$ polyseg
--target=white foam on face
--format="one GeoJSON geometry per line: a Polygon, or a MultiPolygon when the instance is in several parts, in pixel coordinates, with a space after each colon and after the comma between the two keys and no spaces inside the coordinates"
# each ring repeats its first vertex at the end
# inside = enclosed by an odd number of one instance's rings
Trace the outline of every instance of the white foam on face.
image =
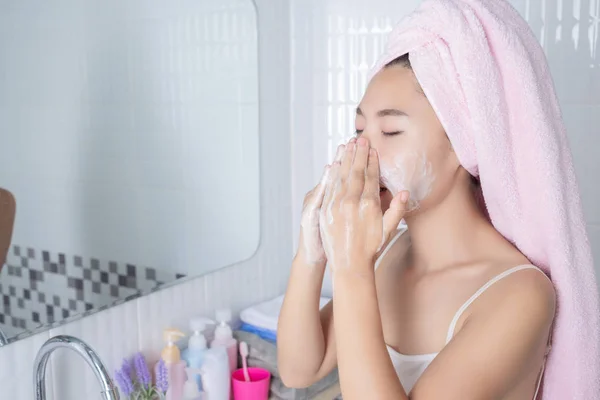
{"type": "Polygon", "coordinates": [[[395,156],[391,162],[386,160],[380,159],[380,173],[382,182],[394,197],[400,192],[405,190],[409,191],[410,195],[408,206],[408,211],[412,211],[418,208],[420,204],[430,193],[435,179],[433,173],[431,164],[427,159],[424,153],[411,152],[395,156]]]}

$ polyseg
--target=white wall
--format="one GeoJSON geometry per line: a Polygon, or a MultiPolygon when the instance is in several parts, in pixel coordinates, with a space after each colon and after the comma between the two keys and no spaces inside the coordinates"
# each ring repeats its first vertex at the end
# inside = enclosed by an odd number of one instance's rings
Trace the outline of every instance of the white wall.
{"type": "MultiPolygon", "coordinates": [[[[259,13],[259,30],[261,113],[261,243],[257,255],[251,260],[117,307],[64,327],[12,345],[0,351],[0,390],[16,400],[26,400],[32,398],[31,365],[35,351],[50,334],[67,333],[80,336],[96,348],[111,370],[119,364],[122,357],[139,349],[155,353],[161,348],[160,329],[172,322],[182,324],[190,315],[211,312],[216,306],[228,304],[237,308],[283,291],[292,253],[292,238],[296,238],[299,211],[303,194],[312,187],[328,157],[328,141],[336,142],[353,127],[347,125],[348,113],[337,118],[330,117],[357,99],[360,92],[358,87],[343,99],[328,98],[329,80],[339,82],[346,88],[352,87],[351,68],[362,70],[381,45],[379,34],[368,34],[374,24],[374,16],[379,16],[376,29],[386,29],[386,16],[395,21],[419,1],[375,0],[367,2],[356,0],[257,0],[259,13]],[[346,47],[343,57],[331,67],[326,46],[354,41],[356,45],[346,47]],[[336,28],[336,21],[358,23],[358,33],[352,37],[344,28],[336,28]],[[351,61],[364,56],[365,60],[358,67],[350,67],[351,61]],[[291,96],[294,114],[292,122],[288,100],[291,96]],[[329,29],[342,31],[328,38],[329,29]],[[292,176],[291,196],[287,181],[292,176]],[[293,135],[288,135],[291,123],[293,135]]],[[[600,259],[600,190],[596,184],[600,166],[598,132],[600,125],[600,92],[599,83],[600,55],[596,49],[596,60],[580,58],[551,59],[552,68],[560,72],[579,62],[577,75],[564,72],[563,81],[576,76],[575,82],[584,81],[588,84],[574,86],[562,85],[561,98],[581,183],[586,215],[596,259],[600,259]],[[587,68],[595,62],[595,69],[587,68]]],[[[70,356],[53,356],[51,384],[55,400],[95,399],[96,384],[81,362],[70,356]]],[[[596,40],[590,47],[597,46],[598,0],[582,0],[578,3],[594,11],[596,27],[584,27],[596,40]]],[[[524,13],[538,1],[514,0],[514,4],[524,13]]],[[[552,16],[551,5],[556,5],[559,0],[547,0],[546,12],[552,16]]],[[[565,0],[560,4],[573,4],[565,0]]]]}

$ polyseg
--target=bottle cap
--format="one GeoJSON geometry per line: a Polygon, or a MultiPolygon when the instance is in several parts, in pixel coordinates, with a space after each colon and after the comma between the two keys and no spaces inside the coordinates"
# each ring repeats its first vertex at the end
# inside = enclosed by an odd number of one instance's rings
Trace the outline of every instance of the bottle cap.
{"type": "Polygon", "coordinates": [[[220,324],[230,322],[232,317],[232,313],[230,309],[220,309],[215,312],[216,321],[220,324]]]}
{"type": "Polygon", "coordinates": [[[216,310],[216,319],[218,324],[215,330],[214,335],[215,340],[220,342],[232,339],[233,337],[233,333],[231,327],[227,324],[231,319],[231,310],[227,309],[216,310]]]}
{"type": "Polygon", "coordinates": [[[207,318],[194,318],[190,320],[190,328],[193,332],[189,339],[188,344],[188,348],[194,350],[202,350],[207,348],[206,339],[203,333],[207,325],[214,324],[214,322],[207,318]]]}
{"type": "Polygon", "coordinates": [[[168,328],[163,331],[163,338],[167,345],[163,349],[161,353],[161,357],[165,363],[175,363],[180,361],[180,349],[174,344],[178,339],[185,336],[184,333],[174,328],[168,328]]]}

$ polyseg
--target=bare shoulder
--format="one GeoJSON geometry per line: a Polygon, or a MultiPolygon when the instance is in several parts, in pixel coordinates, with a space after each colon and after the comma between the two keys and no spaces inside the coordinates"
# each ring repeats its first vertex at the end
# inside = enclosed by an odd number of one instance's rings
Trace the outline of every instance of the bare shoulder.
{"type": "Polygon", "coordinates": [[[527,268],[514,272],[495,283],[493,292],[489,296],[488,301],[484,301],[480,310],[489,315],[494,313],[487,313],[493,309],[499,313],[513,316],[513,320],[520,319],[542,328],[552,323],[556,309],[556,295],[554,286],[549,278],[540,270],[532,268],[527,268]]]}
{"type": "Polygon", "coordinates": [[[554,315],[556,299],[555,289],[553,284],[549,278],[540,270],[531,268],[525,269],[513,274],[512,279],[509,275],[509,286],[504,290],[511,290],[514,294],[517,300],[526,301],[531,304],[532,308],[538,308],[538,311],[542,311],[541,309],[548,311],[550,315],[554,315]]]}

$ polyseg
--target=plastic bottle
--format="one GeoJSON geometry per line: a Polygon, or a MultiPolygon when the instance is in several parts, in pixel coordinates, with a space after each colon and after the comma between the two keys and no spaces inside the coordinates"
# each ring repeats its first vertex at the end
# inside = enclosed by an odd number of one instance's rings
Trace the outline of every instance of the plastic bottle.
{"type": "Polygon", "coordinates": [[[196,378],[199,378],[202,372],[200,369],[192,368],[186,368],[187,379],[184,385],[183,389],[182,400],[202,400],[206,398],[199,388],[196,382],[196,378]]]}
{"type": "Polygon", "coordinates": [[[231,319],[231,310],[227,309],[217,310],[216,315],[217,326],[214,335],[214,339],[211,343],[211,348],[218,347],[222,347],[226,349],[229,361],[229,368],[230,374],[238,368],[237,357],[237,340],[233,336],[232,330],[228,323],[231,319]]]}
{"type": "Polygon", "coordinates": [[[185,371],[186,365],[185,361],[181,360],[180,351],[178,347],[174,344],[178,339],[186,335],[182,332],[173,328],[168,328],[163,331],[163,340],[167,343],[161,353],[161,358],[164,362],[166,366],[168,375],[168,389],[166,395],[166,400],[181,400],[182,398],[183,386],[186,380],[186,375],[185,371]]]}
{"type": "Polygon", "coordinates": [[[229,368],[229,361],[227,352],[225,348],[221,346],[209,349],[205,352],[203,365],[201,369],[202,373],[202,385],[205,396],[208,400],[229,400],[231,391],[231,376],[229,368]]]}
{"type": "MultiPolygon", "coordinates": [[[[183,352],[182,357],[187,363],[188,367],[199,370],[201,368],[204,358],[204,354],[207,349],[207,344],[206,339],[203,333],[207,326],[215,323],[211,320],[206,318],[194,318],[190,320],[190,330],[193,332],[189,339],[187,349],[183,352]]],[[[202,381],[200,376],[198,375],[193,377],[197,384],[198,390],[202,391],[202,381]]]]}

